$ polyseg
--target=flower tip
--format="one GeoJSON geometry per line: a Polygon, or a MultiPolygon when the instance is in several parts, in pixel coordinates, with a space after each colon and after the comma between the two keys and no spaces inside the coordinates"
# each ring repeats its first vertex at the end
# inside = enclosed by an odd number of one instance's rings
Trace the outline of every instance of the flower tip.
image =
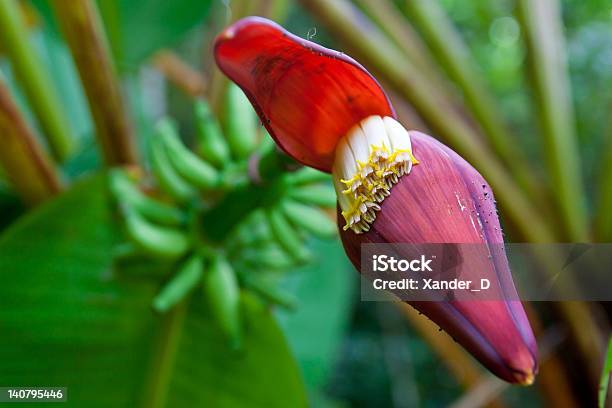
{"type": "Polygon", "coordinates": [[[511,367],[511,374],[512,378],[508,379],[509,382],[524,386],[529,386],[533,384],[535,380],[536,375],[538,371],[538,364],[536,359],[534,355],[529,352],[523,359],[517,358],[514,364],[518,364],[524,368],[518,368],[517,366],[511,367]]]}
{"type": "Polygon", "coordinates": [[[537,367],[534,367],[525,372],[520,372],[518,371],[514,372],[514,383],[518,385],[525,386],[529,386],[534,383],[537,372],[537,367]]]}
{"type": "Polygon", "coordinates": [[[532,385],[535,379],[535,373],[533,372],[529,372],[521,378],[518,382],[519,385],[528,386],[532,385]]]}

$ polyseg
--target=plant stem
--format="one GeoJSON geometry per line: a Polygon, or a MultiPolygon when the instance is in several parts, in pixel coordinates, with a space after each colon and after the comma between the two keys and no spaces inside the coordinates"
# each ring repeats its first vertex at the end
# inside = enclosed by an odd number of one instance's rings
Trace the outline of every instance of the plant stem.
{"type": "Polygon", "coordinates": [[[203,74],[191,66],[172,51],[168,50],[161,50],[156,52],[152,59],[153,64],[164,76],[168,81],[176,86],[186,94],[192,97],[199,97],[203,96],[207,88],[206,78],[203,74]]]}
{"type": "Polygon", "coordinates": [[[74,147],[72,133],[56,91],[40,60],[35,54],[34,50],[29,41],[29,34],[16,1],[12,0],[1,0],[0,5],[0,38],[11,60],[14,70],[22,85],[28,100],[35,114],[54,157],[57,161],[62,162],[70,155],[74,147]]]}
{"type": "Polygon", "coordinates": [[[95,3],[90,0],[54,0],[52,4],[56,15],[77,66],[82,83],[89,102],[89,106],[96,126],[96,131],[105,161],[107,165],[132,164],[136,162],[136,152],[131,128],[128,119],[125,106],[110,55],[109,50],[95,3]]]}
{"type": "Polygon", "coordinates": [[[301,1],[326,23],[329,29],[334,32],[347,44],[359,54],[394,87],[406,99],[411,102],[420,114],[437,133],[450,143],[453,148],[481,171],[493,187],[497,197],[504,208],[506,216],[516,225],[522,235],[531,242],[555,242],[555,236],[549,227],[491,151],[482,143],[474,129],[469,126],[459,112],[450,105],[448,100],[427,85],[427,80],[410,61],[399,53],[374,26],[365,23],[366,18],[362,15],[346,0],[303,0],[301,1]]]}
{"type": "Polygon", "coordinates": [[[576,141],[574,112],[572,107],[570,85],[567,70],[559,2],[555,0],[518,0],[518,9],[526,39],[532,80],[536,98],[536,104],[539,111],[538,117],[544,141],[544,150],[555,197],[561,213],[563,222],[569,238],[574,241],[587,241],[589,237],[587,226],[587,217],[584,200],[585,194],[582,182],[578,145],[576,141]]]}
{"type": "Polygon", "coordinates": [[[290,5],[288,0],[259,0],[257,7],[254,14],[266,17],[271,19],[281,24],[285,19],[289,11],[289,5],[290,5]]]}
{"type": "Polygon", "coordinates": [[[166,313],[160,318],[161,322],[158,329],[155,350],[151,353],[152,359],[152,365],[148,371],[149,374],[145,384],[143,407],[160,408],[166,406],[168,389],[170,384],[178,350],[181,336],[183,330],[185,317],[187,312],[189,299],[186,299],[166,313]]]}
{"type": "Polygon", "coordinates": [[[0,138],[2,146],[0,150],[0,163],[4,169],[7,177],[24,202],[32,205],[40,202],[61,190],[61,185],[59,177],[50,159],[39,144],[11,96],[2,76],[0,74],[0,138]]]}
{"type": "Polygon", "coordinates": [[[105,28],[114,60],[118,65],[118,69],[121,70],[121,62],[123,59],[123,48],[121,24],[121,17],[119,7],[119,0],[98,0],[96,4],[98,5],[100,11],[100,15],[105,28]]]}
{"type": "Polygon", "coordinates": [[[519,184],[531,197],[536,197],[535,202],[543,205],[548,202],[543,196],[541,187],[533,170],[526,160],[526,156],[512,136],[506,126],[500,108],[482,80],[483,76],[474,64],[468,48],[446,14],[437,1],[425,0],[408,0],[404,2],[406,9],[443,67],[462,92],[466,103],[473,113],[496,153],[501,157],[505,164],[511,171],[519,184]]]}
{"type": "MultiPolygon", "coordinates": [[[[356,2],[375,23],[378,27],[392,42],[394,47],[413,63],[419,71],[428,81],[427,86],[434,89],[459,111],[467,117],[469,113],[447,79],[434,61],[433,57],[421,39],[408,22],[402,18],[398,9],[388,0],[356,0],[356,2]]],[[[394,98],[393,92],[387,92],[393,101],[397,114],[401,117],[401,113],[411,113],[405,109],[408,104],[400,98],[394,98]],[[399,106],[403,102],[404,107],[399,106]]],[[[409,115],[407,122],[412,130],[426,127],[416,113],[409,115]]]]}
{"type": "Polygon", "coordinates": [[[406,20],[402,18],[400,11],[389,0],[356,0],[356,2],[364,11],[393,42],[395,46],[411,59],[416,67],[433,82],[443,86],[445,81],[440,70],[434,62],[433,57],[417,33],[413,28],[406,20]]]}
{"type": "Polygon", "coordinates": [[[608,388],[610,381],[610,377],[612,373],[612,338],[609,338],[608,346],[605,358],[601,375],[599,392],[598,396],[599,406],[605,406],[608,393],[608,388]]]}
{"type": "Polygon", "coordinates": [[[607,151],[603,157],[600,175],[600,187],[596,218],[595,219],[596,236],[599,241],[604,242],[612,242],[612,177],[609,175],[612,175],[612,120],[608,127],[606,140],[608,141],[607,151]]]}

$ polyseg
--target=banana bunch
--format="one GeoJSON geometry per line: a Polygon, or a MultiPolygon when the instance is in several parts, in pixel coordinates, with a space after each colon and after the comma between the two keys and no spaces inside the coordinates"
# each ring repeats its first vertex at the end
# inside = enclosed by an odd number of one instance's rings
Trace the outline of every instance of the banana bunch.
{"type": "MultiPolygon", "coordinates": [[[[292,295],[278,287],[284,273],[312,259],[306,244],[309,237],[328,238],[336,236],[336,224],[324,209],[336,209],[336,198],[328,175],[308,168],[288,173],[280,170],[271,181],[260,185],[249,179],[248,160],[255,154],[261,156],[274,154],[271,137],[259,138],[256,117],[244,94],[233,84],[228,87],[223,107],[226,120],[221,126],[204,100],[194,101],[196,144],[195,153],[184,145],[172,120],[163,118],[156,126],[154,136],[150,142],[150,187],[144,190],[140,185],[148,179],[139,180],[120,168],[110,172],[110,187],[124,221],[124,229],[130,251],[173,265],[174,271],[154,299],[152,305],[157,312],[164,313],[182,301],[198,287],[217,326],[234,346],[239,346],[241,336],[240,289],[252,291],[265,302],[290,308],[296,304],[292,295]],[[227,226],[229,233],[219,240],[212,239],[203,220],[209,211],[229,216],[233,209],[225,200],[238,190],[248,192],[239,196],[239,222],[227,226]]],[[[224,217],[215,217],[223,228],[224,217]]]]}
{"type": "Polygon", "coordinates": [[[283,175],[277,182],[283,186],[281,190],[271,189],[271,194],[276,198],[256,210],[235,231],[229,240],[228,252],[233,257],[239,280],[242,286],[252,291],[270,303],[289,308],[293,308],[296,302],[293,296],[280,288],[285,272],[310,262],[313,258],[308,249],[307,240],[311,237],[327,239],[337,236],[337,227],[332,218],[335,214],[334,210],[331,214],[324,212],[325,208],[335,210],[336,203],[335,193],[326,174],[308,168],[304,168],[296,172],[283,175]]]}

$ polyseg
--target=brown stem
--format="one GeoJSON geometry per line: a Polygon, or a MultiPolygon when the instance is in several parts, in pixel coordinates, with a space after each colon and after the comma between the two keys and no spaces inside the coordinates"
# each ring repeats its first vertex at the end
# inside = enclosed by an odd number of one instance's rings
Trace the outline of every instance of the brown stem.
{"type": "Polygon", "coordinates": [[[519,15],[526,41],[531,80],[535,98],[535,106],[538,110],[537,119],[539,123],[544,144],[543,150],[557,204],[561,215],[560,224],[564,225],[569,239],[573,241],[582,242],[590,240],[585,202],[585,192],[581,175],[581,166],[575,127],[575,116],[572,104],[571,89],[565,52],[565,42],[563,36],[563,25],[561,13],[561,5],[559,0],[521,0],[517,2],[519,15]]]}
{"type": "Polygon", "coordinates": [[[280,23],[285,19],[289,11],[290,4],[288,0],[259,0],[258,4],[255,11],[254,15],[264,16],[273,20],[280,23]]]}
{"type": "Polygon", "coordinates": [[[0,163],[4,169],[7,177],[24,202],[32,205],[40,202],[61,190],[60,180],[52,162],[35,137],[12,98],[2,76],[0,76],[0,163]]]}
{"type": "Polygon", "coordinates": [[[0,1],[0,40],[10,60],[13,71],[17,77],[32,110],[36,117],[42,132],[41,136],[45,137],[51,153],[58,162],[66,160],[73,151],[75,146],[72,131],[54,85],[45,67],[30,42],[29,31],[19,8],[21,3],[14,0],[0,1]]]}
{"type": "Polygon", "coordinates": [[[206,79],[203,74],[191,66],[172,51],[168,50],[161,50],[154,55],[152,60],[154,65],[164,76],[167,80],[188,95],[194,97],[198,97],[203,96],[207,88],[207,84],[206,79]]]}
{"type": "Polygon", "coordinates": [[[90,0],[53,0],[53,7],[57,18],[73,56],[88,100],[91,113],[95,123],[97,136],[107,165],[128,164],[136,163],[136,151],[131,127],[128,120],[126,109],[110,56],[109,49],[95,3],[90,0]]]}
{"type": "Polygon", "coordinates": [[[411,104],[410,104],[404,99],[392,88],[388,86],[383,81],[382,85],[387,91],[387,93],[395,109],[398,120],[402,123],[409,125],[410,129],[419,131],[428,134],[432,134],[430,129],[411,104]]]}
{"type": "Polygon", "coordinates": [[[432,55],[425,44],[409,22],[404,19],[399,9],[389,1],[385,0],[356,0],[356,2],[364,11],[377,25],[394,44],[400,50],[409,58],[412,60],[416,67],[434,83],[445,86],[447,81],[443,76],[441,71],[436,64],[432,55]]]}

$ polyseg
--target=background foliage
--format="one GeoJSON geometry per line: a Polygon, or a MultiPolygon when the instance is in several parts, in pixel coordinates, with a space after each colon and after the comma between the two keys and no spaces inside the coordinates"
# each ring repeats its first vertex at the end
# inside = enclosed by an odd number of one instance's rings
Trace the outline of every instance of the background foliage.
{"type": "MultiPolygon", "coordinates": [[[[567,404],[594,404],[597,396],[592,360],[599,371],[603,357],[595,348],[589,357],[576,351],[581,340],[572,337],[572,324],[558,307],[537,304],[534,313],[543,326],[537,330],[547,350],[540,379],[531,389],[505,387],[488,375],[432,325],[419,325],[410,313],[391,304],[360,303],[356,276],[337,241],[307,240],[313,261],[287,273],[280,286],[299,300],[295,311],[267,306],[246,290],[241,295],[245,338],[242,350],[232,350],[214,326],[198,292],[167,315],[155,314],[150,303],[171,273],[171,267],[144,259],[117,262],[115,256],[122,234],[122,222],[108,190],[107,175],[96,142],[94,125],[79,75],[48,0],[19,1],[21,12],[27,17],[29,41],[21,46],[33,48],[49,76],[77,144],[71,156],[61,166],[62,178],[70,188],[35,208],[25,206],[4,179],[0,185],[0,369],[0,385],[47,385],[68,386],[70,406],[307,406],[337,407],[346,406],[446,406],[456,401],[471,404],[475,388],[484,389],[489,406],[555,406],[560,400],[567,404]],[[556,380],[545,373],[562,372],[556,380]]],[[[98,4],[129,115],[144,164],[156,120],[168,114],[176,119],[188,145],[194,142],[195,127],[191,113],[193,97],[180,89],[180,79],[166,73],[155,55],[167,48],[206,79],[206,96],[222,118],[221,97],[225,83],[213,66],[209,41],[228,22],[248,13],[265,14],[283,23],[291,32],[357,56],[367,68],[381,75],[405,123],[423,130],[437,129],[435,121],[425,116],[397,85],[377,59],[337,32],[346,21],[331,21],[317,1],[224,1],[98,0],[98,4]]],[[[437,2],[455,31],[450,33],[465,48],[467,58],[462,63],[473,69],[499,109],[503,124],[548,195],[553,189],[536,101],[539,91],[531,84],[525,28],[517,14],[517,0],[473,1],[445,0],[437,2]]],[[[585,201],[589,235],[600,228],[598,216],[609,184],[612,154],[610,118],[612,77],[612,8],[607,0],[561,1],[572,105],[575,110],[576,151],[584,192],[577,191],[579,201],[585,201]]],[[[381,2],[413,29],[441,73],[443,96],[470,113],[468,99],[440,55],[446,49],[436,50],[435,41],[402,0],[381,2]]],[[[27,120],[40,136],[44,132],[0,37],[0,67],[11,92],[27,120]]],[[[582,326],[588,338],[608,337],[609,306],[590,305],[597,324],[582,326]]],[[[365,13],[378,31],[383,29],[365,0],[339,1],[365,13]]],[[[511,240],[526,238],[513,220],[501,213],[511,240]]],[[[569,240],[557,219],[549,224],[557,239],[569,240]]],[[[477,125],[476,137],[489,141],[477,125]]],[[[513,177],[511,166],[504,170],[513,177]]]]}

